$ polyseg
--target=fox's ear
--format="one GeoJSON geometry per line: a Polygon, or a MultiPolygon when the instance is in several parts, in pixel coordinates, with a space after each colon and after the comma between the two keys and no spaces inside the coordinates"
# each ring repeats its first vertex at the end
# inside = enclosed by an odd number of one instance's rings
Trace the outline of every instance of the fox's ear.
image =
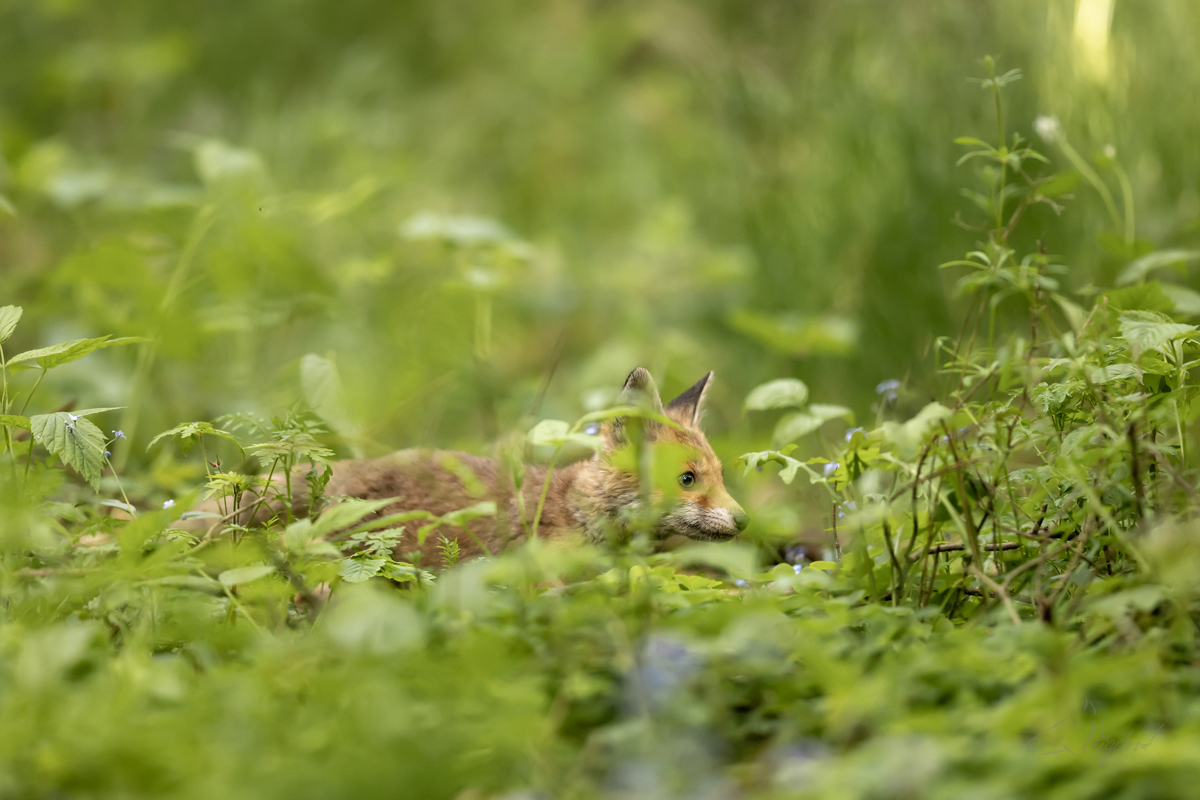
{"type": "MultiPolygon", "coordinates": [[[[625,405],[642,407],[661,416],[664,412],[660,397],[652,377],[645,368],[639,367],[632,371],[625,381],[619,401],[621,405],[625,405]]],[[[615,418],[605,428],[605,444],[610,450],[625,443],[625,418],[615,418]]],[[[643,430],[649,435],[659,424],[655,422],[646,419],[643,430]]]]}
{"type": "Polygon", "coordinates": [[[691,387],[682,393],[668,404],[666,408],[671,416],[692,427],[697,427],[702,414],[705,397],[713,375],[711,370],[691,387]]]}

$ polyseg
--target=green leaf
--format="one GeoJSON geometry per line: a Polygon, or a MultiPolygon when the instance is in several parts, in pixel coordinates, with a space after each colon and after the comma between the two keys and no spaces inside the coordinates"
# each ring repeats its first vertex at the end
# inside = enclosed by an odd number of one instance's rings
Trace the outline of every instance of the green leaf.
{"type": "Polygon", "coordinates": [[[573,433],[568,423],[558,420],[542,420],[533,427],[527,435],[529,445],[535,447],[542,446],[556,449],[568,444],[574,444],[592,451],[600,451],[602,444],[599,437],[580,433],[573,433]]]}
{"type": "Polygon", "coordinates": [[[1081,177],[1077,171],[1068,171],[1054,176],[1044,183],[1037,187],[1037,193],[1045,197],[1054,197],[1070,193],[1079,185],[1081,177]]]}
{"type": "Polygon", "coordinates": [[[1174,310],[1174,304],[1162,290],[1162,285],[1157,281],[1152,281],[1144,284],[1109,290],[1101,296],[1107,298],[1110,307],[1120,311],[1133,310],[1139,310],[1161,312],[1170,312],[1174,310]]]}
{"type": "Polygon", "coordinates": [[[1178,315],[1191,317],[1200,316],[1200,293],[1190,288],[1176,284],[1161,284],[1161,291],[1174,305],[1172,312],[1178,315]]]}
{"type": "Polygon", "coordinates": [[[843,406],[824,404],[812,404],[804,411],[787,415],[781,419],[774,430],[773,441],[776,447],[792,442],[818,429],[828,421],[839,418],[847,419],[852,425],[854,416],[851,410],[843,406]]]}
{"type": "Polygon", "coordinates": [[[380,557],[351,557],[342,561],[338,573],[341,578],[350,583],[358,583],[366,581],[375,576],[380,572],[389,559],[380,557]]]}
{"type": "Polygon", "coordinates": [[[1173,249],[1154,252],[1137,259],[1128,264],[1118,275],[1115,283],[1119,286],[1127,285],[1143,281],[1151,271],[1160,268],[1175,265],[1181,265],[1190,261],[1200,260],[1200,250],[1186,250],[1173,249]]]}
{"type": "Polygon", "coordinates": [[[127,503],[113,499],[105,499],[97,502],[100,506],[116,508],[127,512],[132,515],[137,516],[137,511],[135,507],[127,503]]]}
{"type": "Polygon", "coordinates": [[[1089,380],[1094,384],[1102,384],[1117,380],[1135,378],[1140,378],[1141,371],[1136,365],[1123,363],[1097,367],[1089,373],[1089,380]]]}
{"type": "Polygon", "coordinates": [[[449,512],[441,517],[443,523],[461,527],[470,521],[480,517],[495,515],[496,511],[496,504],[492,501],[484,501],[465,508],[449,512]]]}
{"type": "MultiPolygon", "coordinates": [[[[346,438],[355,439],[361,435],[361,430],[348,408],[342,383],[336,366],[332,360],[310,353],[302,358],[300,364],[300,376],[302,393],[305,400],[320,417],[327,422],[334,431],[346,438]]],[[[361,457],[361,452],[355,451],[355,457],[361,457]]],[[[351,444],[352,450],[357,448],[356,444],[351,444]]]]}
{"type": "Polygon", "coordinates": [[[195,442],[203,435],[210,435],[225,439],[233,443],[241,450],[241,444],[234,435],[226,431],[215,428],[212,424],[205,422],[189,422],[177,426],[154,437],[147,446],[147,452],[160,440],[167,437],[177,437],[180,442],[180,446],[184,456],[188,453],[195,442]]]}
{"type": "Polygon", "coordinates": [[[1156,350],[1168,354],[1167,345],[1174,340],[1196,332],[1197,326],[1175,323],[1161,315],[1146,311],[1130,311],[1120,317],[1120,326],[1121,336],[1130,344],[1134,360],[1138,360],[1143,352],[1150,350],[1156,350]]]}
{"type": "Polygon", "coordinates": [[[23,309],[19,306],[7,305],[0,308],[0,344],[6,341],[10,338],[23,314],[23,309]]]}
{"type": "Polygon", "coordinates": [[[74,340],[43,348],[23,352],[9,359],[5,364],[11,364],[36,359],[39,367],[45,370],[76,360],[97,350],[113,346],[148,341],[143,337],[127,337],[113,340],[107,335],[99,338],[74,340]]]}
{"type": "Polygon", "coordinates": [[[18,415],[0,415],[0,425],[5,425],[28,430],[31,426],[31,422],[29,418],[18,415]]]}
{"type": "Polygon", "coordinates": [[[663,560],[679,565],[702,565],[719,568],[735,578],[750,579],[757,571],[758,556],[756,549],[751,545],[735,542],[688,545],[672,552],[663,560]]]}
{"type": "Polygon", "coordinates": [[[30,427],[34,440],[75,470],[94,488],[98,490],[100,477],[106,461],[104,454],[106,441],[100,430],[87,419],[82,418],[72,421],[66,412],[54,413],[30,417],[30,427]],[[71,428],[66,427],[70,422],[71,428]]]}
{"type": "Polygon", "coordinates": [[[396,502],[401,498],[394,497],[374,500],[350,500],[337,503],[327,507],[313,524],[308,533],[308,538],[319,538],[355,525],[368,515],[396,502]]]}
{"type": "Polygon", "coordinates": [[[228,588],[252,582],[260,579],[275,572],[275,567],[270,565],[253,565],[228,570],[219,574],[218,579],[221,584],[228,588]]]}
{"type": "Polygon", "coordinates": [[[939,423],[952,415],[952,411],[939,403],[933,402],[924,407],[916,416],[904,423],[886,422],[880,427],[885,439],[892,443],[901,457],[907,459],[913,459],[939,423]]]}
{"type": "Polygon", "coordinates": [[[802,407],[807,400],[809,394],[807,386],[800,380],[792,378],[776,379],[761,385],[752,390],[745,400],[744,410],[764,410],[789,407],[802,407]]]}
{"type": "Polygon", "coordinates": [[[770,316],[739,308],[725,319],[731,328],[757,340],[774,351],[791,356],[801,357],[817,354],[845,355],[853,351],[857,345],[859,330],[857,322],[846,317],[830,314],[819,317],[808,317],[792,314],[770,316]]]}
{"type": "Polygon", "coordinates": [[[3,211],[11,216],[16,217],[17,215],[17,210],[11,201],[4,195],[0,193],[0,211],[3,211]]]}

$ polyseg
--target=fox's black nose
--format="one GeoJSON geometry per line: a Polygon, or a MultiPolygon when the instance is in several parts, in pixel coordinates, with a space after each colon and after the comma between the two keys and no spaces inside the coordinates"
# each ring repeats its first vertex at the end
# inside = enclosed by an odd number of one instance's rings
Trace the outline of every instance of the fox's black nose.
{"type": "Polygon", "coordinates": [[[743,511],[739,511],[733,515],[734,521],[738,531],[740,532],[746,529],[750,520],[749,516],[743,511]]]}

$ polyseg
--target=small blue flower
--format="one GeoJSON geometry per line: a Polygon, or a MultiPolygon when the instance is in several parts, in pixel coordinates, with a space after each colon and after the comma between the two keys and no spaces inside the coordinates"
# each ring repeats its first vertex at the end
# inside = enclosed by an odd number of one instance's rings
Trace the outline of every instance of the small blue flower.
{"type": "Polygon", "coordinates": [[[866,433],[864,429],[860,427],[855,427],[857,428],[852,428],[846,431],[845,436],[845,441],[850,442],[854,434],[858,432],[866,433]]]}
{"type": "Polygon", "coordinates": [[[834,461],[836,462],[830,462],[824,465],[824,476],[827,478],[835,474],[841,463],[834,461]]]}
{"type": "Polygon", "coordinates": [[[793,567],[795,574],[800,574],[800,573],[802,569],[802,565],[800,564],[794,564],[793,567]]]}
{"type": "Polygon", "coordinates": [[[125,433],[121,430],[113,430],[114,439],[126,439],[125,433]]]}
{"type": "Polygon", "coordinates": [[[600,424],[596,422],[592,422],[587,424],[584,429],[585,434],[590,435],[595,435],[599,434],[600,430],[600,424]]]}
{"type": "Polygon", "coordinates": [[[111,457],[111,452],[107,450],[104,451],[104,455],[107,459],[107,457],[111,457]]]}
{"type": "Polygon", "coordinates": [[[738,579],[734,581],[736,587],[746,587],[749,583],[743,579],[738,579]]]}
{"type": "Polygon", "coordinates": [[[898,390],[901,386],[900,380],[890,379],[877,384],[876,391],[877,394],[885,395],[885,401],[888,403],[894,403],[898,395],[898,390]]]}
{"type": "Polygon", "coordinates": [[[844,503],[839,507],[838,516],[839,519],[843,519],[846,515],[846,511],[856,511],[856,506],[855,502],[851,500],[844,503]]]}
{"type": "Polygon", "coordinates": [[[76,422],[81,417],[78,415],[74,415],[68,412],[67,411],[66,416],[69,417],[72,423],[76,422]]]}
{"type": "Polygon", "coordinates": [[[175,506],[175,502],[172,498],[163,503],[163,510],[169,509],[175,506]]]}

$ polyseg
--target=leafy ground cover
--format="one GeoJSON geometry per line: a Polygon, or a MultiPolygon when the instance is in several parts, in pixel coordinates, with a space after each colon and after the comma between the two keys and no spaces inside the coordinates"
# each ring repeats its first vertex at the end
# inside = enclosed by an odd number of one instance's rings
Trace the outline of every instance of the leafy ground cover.
{"type": "MultiPolygon", "coordinates": [[[[850,408],[811,401],[804,382],[782,377],[746,393],[747,413],[777,416],[771,448],[743,454],[736,466],[792,490],[807,483],[823,531],[804,557],[784,552],[788,537],[656,551],[642,533],[608,549],[560,550],[539,543],[464,563],[448,539],[438,564],[393,559],[394,534],[362,521],[375,506],[353,501],[328,503],[314,519],[294,519],[287,509],[264,530],[190,512],[205,491],[236,505],[241,494],[300,468],[319,497],[331,458],[364,447],[333,361],[313,353],[300,361],[291,412],[182,423],[147,442],[158,461],[125,470],[130,408],[44,409],[38,390],[48,373],[115,345],[137,349],[140,377],[170,348],[170,319],[196,245],[186,245],[174,265],[155,341],[100,336],[4,355],[0,581],[0,793],[17,796],[777,797],[1191,797],[1200,774],[1200,707],[1196,645],[1200,560],[1195,524],[1197,357],[1199,295],[1162,277],[1199,256],[1191,250],[1158,250],[1136,238],[1131,195],[1110,190],[1127,185],[1114,154],[1081,157],[1055,118],[1039,118],[1036,144],[1006,126],[1004,92],[1021,77],[986,60],[982,87],[996,114],[996,138],[958,140],[978,183],[963,193],[973,207],[959,219],[979,241],[965,257],[945,264],[969,310],[958,335],[937,340],[938,398],[898,414],[906,384],[880,383],[875,421],[856,427],[850,408]],[[1037,208],[1065,214],[1083,193],[1099,195],[1115,244],[1128,257],[1114,288],[1073,297],[1062,288],[1071,243],[1020,239],[1021,223],[1037,208]],[[849,422],[818,457],[798,448],[849,422]],[[170,497],[152,470],[177,470],[170,497]]],[[[484,220],[427,216],[409,220],[404,235],[443,249],[465,288],[476,359],[491,357],[493,282],[529,255],[505,230],[484,220]]],[[[209,143],[196,149],[200,169],[236,179],[192,218],[189,242],[198,243],[258,168],[246,154],[209,143]]],[[[552,460],[585,441],[591,415],[574,424],[546,420],[507,445],[552,460]]],[[[474,507],[427,521],[429,537],[491,509],[474,507]]],[[[0,308],[0,346],[21,332],[22,308],[0,308]]]]}

